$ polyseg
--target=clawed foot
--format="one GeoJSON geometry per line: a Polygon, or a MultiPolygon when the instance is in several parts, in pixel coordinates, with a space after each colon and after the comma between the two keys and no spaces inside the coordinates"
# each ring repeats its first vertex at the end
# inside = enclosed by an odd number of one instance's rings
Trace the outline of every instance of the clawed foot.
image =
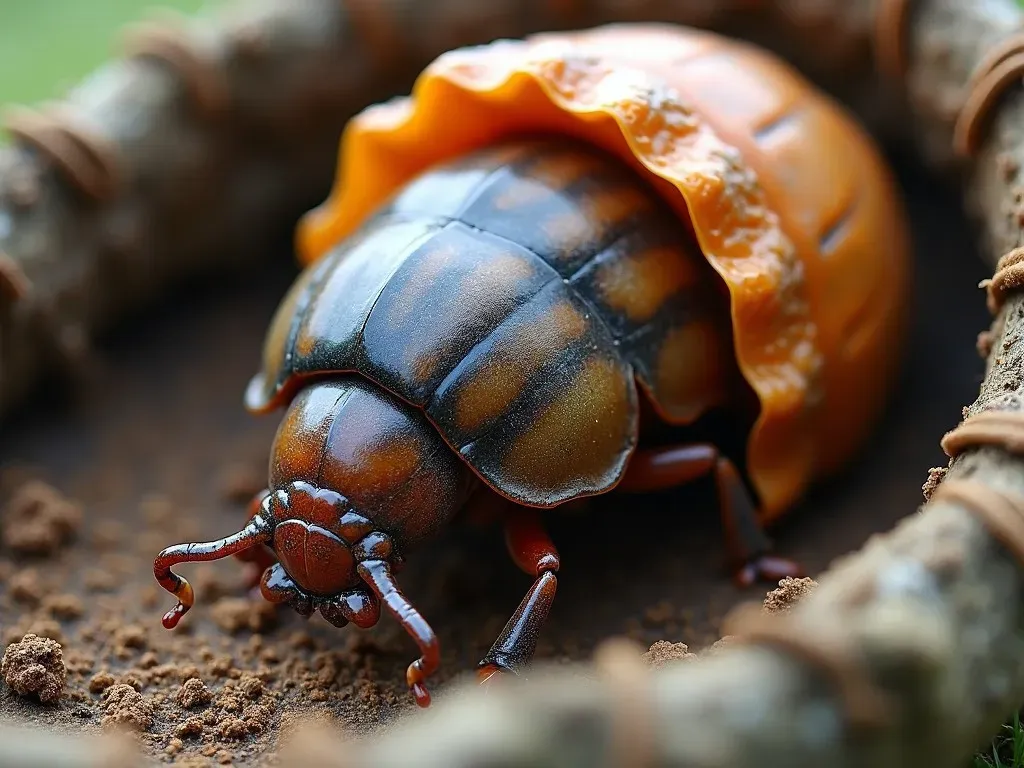
{"type": "Polygon", "coordinates": [[[761,555],[752,559],[735,573],[735,581],[741,587],[749,587],[759,582],[775,584],[786,577],[797,578],[805,575],[804,569],[796,562],[786,558],[768,555],[761,555]]]}

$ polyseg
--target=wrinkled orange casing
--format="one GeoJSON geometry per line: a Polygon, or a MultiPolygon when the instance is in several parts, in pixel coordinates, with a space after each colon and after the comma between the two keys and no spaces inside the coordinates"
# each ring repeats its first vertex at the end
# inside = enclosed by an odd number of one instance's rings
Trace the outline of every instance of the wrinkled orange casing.
{"type": "Polygon", "coordinates": [[[301,222],[297,237],[301,260],[308,265],[349,234],[401,186],[432,165],[514,135],[545,132],[573,136],[616,154],[646,176],[693,228],[705,256],[730,289],[736,360],[760,402],[760,414],[749,435],[747,471],[761,499],[764,519],[774,518],[792,504],[812,480],[838,469],[865,440],[883,404],[896,367],[904,331],[910,272],[909,241],[904,211],[888,169],[869,138],[842,110],[783,62],[755,47],[705,32],[663,25],[614,25],[576,33],[555,33],[454,51],[441,56],[419,76],[411,95],[369,108],[351,120],[343,136],[335,188],[328,199],[301,222]]]}

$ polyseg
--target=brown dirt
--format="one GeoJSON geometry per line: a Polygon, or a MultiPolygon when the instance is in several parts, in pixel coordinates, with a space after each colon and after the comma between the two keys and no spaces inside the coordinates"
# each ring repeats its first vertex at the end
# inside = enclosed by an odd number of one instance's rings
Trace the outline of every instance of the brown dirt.
{"type": "MultiPolygon", "coordinates": [[[[0,454],[0,504],[4,505],[0,551],[0,607],[5,645],[30,633],[62,643],[66,680],[63,698],[51,706],[4,688],[0,695],[0,717],[74,732],[130,728],[147,753],[166,762],[194,765],[263,764],[305,717],[358,736],[414,708],[404,686],[405,667],[416,655],[412,643],[387,616],[373,630],[335,629],[317,616],[307,621],[244,594],[244,564],[231,560],[182,568],[197,590],[197,604],[173,633],[162,629],[160,617],[174,602],[152,579],[152,559],[167,544],[226,535],[241,526],[248,500],[260,485],[276,418],[252,418],[241,408],[241,394],[257,363],[264,327],[294,273],[284,249],[281,269],[261,275],[236,276],[181,290],[174,301],[110,340],[100,352],[97,377],[80,398],[64,401],[46,390],[5,429],[0,454]]],[[[838,479],[818,487],[774,532],[778,551],[801,559],[812,575],[916,507],[927,468],[944,463],[937,439],[959,420],[959,407],[973,397],[983,367],[974,350],[976,332],[988,324],[982,294],[974,288],[986,270],[966,257],[975,249],[954,200],[935,200],[932,182],[911,179],[920,264],[912,356],[903,383],[873,449],[838,479]]],[[[608,636],[626,636],[644,648],[665,640],[658,653],[697,652],[718,640],[720,619],[736,602],[763,599],[766,588],[738,591],[727,576],[710,484],[701,482],[685,490],[639,500],[608,496],[551,522],[563,563],[556,601],[537,656],[556,661],[585,658],[608,636]]],[[[402,587],[440,634],[442,671],[432,682],[435,700],[444,700],[447,682],[469,675],[529,585],[508,560],[498,531],[454,527],[425,551],[409,554],[402,587]]],[[[295,737],[291,748],[316,750],[316,740],[295,737]]]]}
{"type": "Polygon", "coordinates": [[[59,491],[44,483],[37,481],[29,481],[19,487],[7,504],[3,514],[3,545],[19,555],[49,555],[55,553],[75,535],[80,525],[82,513],[78,504],[65,498],[59,491]]]}
{"type": "Polygon", "coordinates": [[[120,683],[109,687],[102,696],[105,714],[100,722],[104,725],[119,725],[142,731],[148,730],[153,724],[153,716],[154,706],[152,701],[145,697],[130,684],[120,683]]]}
{"type": "Polygon", "coordinates": [[[38,637],[34,634],[27,634],[20,641],[11,644],[6,648],[0,664],[0,671],[6,684],[16,693],[21,696],[34,696],[44,704],[55,704],[62,696],[66,679],[66,673],[61,646],[52,639],[38,637]]]}
{"type": "MultiPolygon", "coordinates": [[[[809,595],[817,586],[817,582],[810,578],[787,578],[781,580],[778,587],[767,593],[762,605],[762,611],[769,614],[780,614],[789,612],[797,603],[809,595]]],[[[699,654],[691,652],[687,643],[658,640],[642,656],[642,661],[652,667],[657,668],[679,661],[688,661],[697,659],[699,654]]],[[[712,653],[726,646],[736,638],[726,635],[704,649],[702,653],[712,653]]],[[[662,613],[666,608],[659,607],[657,612],[662,613]]]]}
{"type": "Polygon", "coordinates": [[[684,643],[674,643],[661,640],[652,644],[648,651],[644,653],[642,658],[644,662],[655,668],[679,661],[689,661],[697,658],[696,654],[690,652],[688,646],[684,643]]]}
{"type": "Polygon", "coordinates": [[[794,605],[812,592],[818,583],[810,578],[785,578],[779,582],[779,586],[767,594],[763,603],[763,610],[768,613],[776,614],[789,612],[794,605]]]}
{"type": "Polygon", "coordinates": [[[928,471],[928,476],[922,487],[922,492],[925,499],[928,500],[941,483],[948,470],[948,467],[933,467],[928,471]]]}

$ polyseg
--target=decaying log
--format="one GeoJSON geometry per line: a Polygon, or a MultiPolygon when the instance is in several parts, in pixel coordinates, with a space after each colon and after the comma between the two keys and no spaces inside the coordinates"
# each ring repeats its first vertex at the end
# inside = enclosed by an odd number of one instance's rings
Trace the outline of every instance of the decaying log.
{"type": "Polygon", "coordinates": [[[441,2],[341,0],[236,0],[212,18],[150,24],[129,35],[125,58],[110,62],[75,89],[61,105],[17,112],[8,119],[14,145],[0,151],[0,417],[10,411],[45,374],[78,371],[93,338],[130,312],[173,290],[185,277],[211,277],[219,271],[255,268],[267,257],[291,258],[287,239],[297,217],[327,194],[333,173],[338,138],[346,118],[363,106],[407,89],[418,69],[449,48],[535,32],[630,20],[665,21],[708,27],[751,39],[784,54],[876,125],[894,109],[871,76],[872,0],[784,0],[774,3],[732,0],[675,3],[671,0],[532,0],[445,0],[441,2]]]}

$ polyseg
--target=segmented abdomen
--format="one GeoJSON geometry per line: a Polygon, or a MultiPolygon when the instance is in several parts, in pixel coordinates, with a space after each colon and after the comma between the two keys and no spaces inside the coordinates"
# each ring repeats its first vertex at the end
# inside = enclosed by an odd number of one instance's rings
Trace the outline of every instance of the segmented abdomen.
{"type": "Polygon", "coordinates": [[[617,480],[636,442],[638,408],[634,375],[667,420],[685,424],[728,396],[733,368],[726,295],[680,219],[628,168],[591,150],[560,142],[521,141],[481,152],[415,179],[354,236],[307,270],[285,300],[268,337],[263,371],[254,381],[247,398],[253,410],[268,410],[303,377],[344,370],[357,371],[423,410],[447,440],[492,487],[522,503],[545,506],[606,489],[617,480]]]}

